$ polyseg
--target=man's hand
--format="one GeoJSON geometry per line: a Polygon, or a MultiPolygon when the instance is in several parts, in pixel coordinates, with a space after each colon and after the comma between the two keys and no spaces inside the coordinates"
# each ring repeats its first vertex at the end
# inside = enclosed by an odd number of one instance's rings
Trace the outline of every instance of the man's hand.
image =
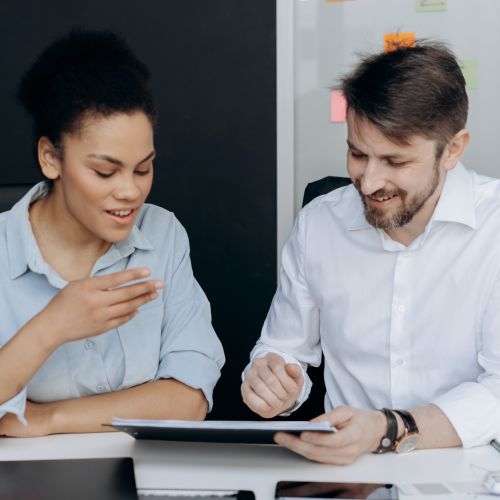
{"type": "Polygon", "coordinates": [[[18,418],[14,414],[8,413],[0,419],[0,436],[17,437],[38,437],[45,436],[51,433],[52,412],[50,404],[40,404],[27,401],[24,416],[28,424],[26,427],[19,422],[18,418]]]}
{"type": "Polygon", "coordinates": [[[52,299],[42,312],[32,319],[41,324],[48,340],[57,346],[63,343],[97,335],[118,327],[132,319],[137,313],[139,307],[157,297],[157,290],[163,287],[163,283],[158,280],[150,280],[128,285],[127,283],[149,276],[149,270],[145,268],[136,268],[102,276],[98,276],[71,282],[52,299]]]}
{"type": "Polygon", "coordinates": [[[284,412],[294,405],[301,391],[304,381],[300,367],[294,364],[287,364],[282,357],[274,353],[268,353],[265,357],[254,360],[251,367],[246,374],[245,380],[241,387],[241,392],[244,403],[253,411],[264,418],[271,418],[284,412]]]}
{"type": "Polygon", "coordinates": [[[340,465],[346,465],[351,463],[364,453],[375,451],[386,431],[386,417],[379,411],[358,409],[346,406],[342,406],[313,420],[313,422],[328,422],[337,428],[338,432],[331,433],[311,432],[303,432],[299,437],[284,433],[276,433],[274,438],[276,443],[282,445],[299,454],[311,460],[324,463],[340,465]]]}

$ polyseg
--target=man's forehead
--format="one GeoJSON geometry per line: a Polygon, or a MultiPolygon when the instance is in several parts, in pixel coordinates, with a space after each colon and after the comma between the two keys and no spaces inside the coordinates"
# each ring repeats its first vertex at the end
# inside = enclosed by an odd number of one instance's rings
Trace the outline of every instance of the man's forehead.
{"type": "Polygon", "coordinates": [[[411,134],[404,141],[398,140],[385,134],[374,124],[365,118],[354,115],[354,113],[348,113],[347,120],[347,127],[348,135],[347,139],[349,146],[361,150],[368,149],[376,151],[381,156],[405,154],[420,148],[433,148],[435,141],[419,135],[411,134]]]}

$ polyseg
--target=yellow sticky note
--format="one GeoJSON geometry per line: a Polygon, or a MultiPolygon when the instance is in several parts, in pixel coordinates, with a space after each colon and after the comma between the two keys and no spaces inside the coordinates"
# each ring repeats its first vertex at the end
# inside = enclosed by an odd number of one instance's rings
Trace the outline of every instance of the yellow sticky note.
{"type": "Polygon", "coordinates": [[[470,90],[477,89],[478,87],[478,65],[477,60],[469,59],[465,60],[460,60],[459,65],[461,69],[465,79],[466,83],[466,88],[470,90]]]}
{"type": "Polygon", "coordinates": [[[401,32],[399,33],[394,33],[384,34],[384,51],[389,52],[395,50],[400,47],[411,47],[415,46],[415,33],[411,32],[401,32]]]}
{"type": "Polygon", "coordinates": [[[346,100],[343,94],[340,90],[332,90],[330,98],[330,121],[334,123],[341,123],[346,121],[347,105],[346,100]]]}

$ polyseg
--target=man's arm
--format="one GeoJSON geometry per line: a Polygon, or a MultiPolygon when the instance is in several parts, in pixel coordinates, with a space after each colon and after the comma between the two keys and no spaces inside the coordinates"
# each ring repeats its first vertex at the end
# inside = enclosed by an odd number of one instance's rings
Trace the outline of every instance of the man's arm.
{"type": "Polygon", "coordinates": [[[112,417],[131,418],[204,420],[207,410],[207,402],[202,391],[187,386],[173,379],[153,381],[142,385],[115,392],[42,404],[27,402],[25,415],[28,425],[24,427],[13,414],[8,414],[0,420],[0,435],[15,437],[32,437],[60,433],[105,432],[113,429],[101,425],[111,423],[112,417]]]}
{"type": "Polygon", "coordinates": [[[319,331],[319,310],[310,292],[306,277],[305,262],[305,230],[307,211],[307,206],[298,216],[283,250],[279,284],[263,327],[260,338],[250,355],[250,363],[243,372],[241,391],[244,402],[256,413],[266,418],[297,409],[308,397],[311,387],[311,382],[305,370],[308,365],[319,366],[321,361],[321,351],[319,331]]]}
{"type": "MultiPolygon", "coordinates": [[[[337,428],[338,432],[331,434],[304,432],[298,437],[284,433],[278,433],[274,436],[276,442],[309,459],[319,462],[340,465],[350,464],[363,454],[375,451],[386,431],[386,419],[382,412],[374,410],[365,410],[342,406],[313,420],[319,422],[328,422],[337,428]]],[[[461,441],[453,426],[446,416],[437,406],[430,405],[409,409],[415,419],[421,436],[420,448],[436,448],[461,446],[461,441]]],[[[402,436],[404,427],[398,415],[398,436],[402,436]]]]}

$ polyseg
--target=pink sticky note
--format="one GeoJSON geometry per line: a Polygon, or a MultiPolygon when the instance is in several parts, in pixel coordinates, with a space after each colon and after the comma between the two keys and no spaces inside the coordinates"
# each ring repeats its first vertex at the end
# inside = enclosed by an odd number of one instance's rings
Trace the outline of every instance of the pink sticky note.
{"type": "Polygon", "coordinates": [[[344,96],[342,92],[338,90],[332,90],[331,93],[331,98],[330,102],[331,106],[330,113],[330,121],[336,123],[346,122],[347,103],[344,96]]]}

